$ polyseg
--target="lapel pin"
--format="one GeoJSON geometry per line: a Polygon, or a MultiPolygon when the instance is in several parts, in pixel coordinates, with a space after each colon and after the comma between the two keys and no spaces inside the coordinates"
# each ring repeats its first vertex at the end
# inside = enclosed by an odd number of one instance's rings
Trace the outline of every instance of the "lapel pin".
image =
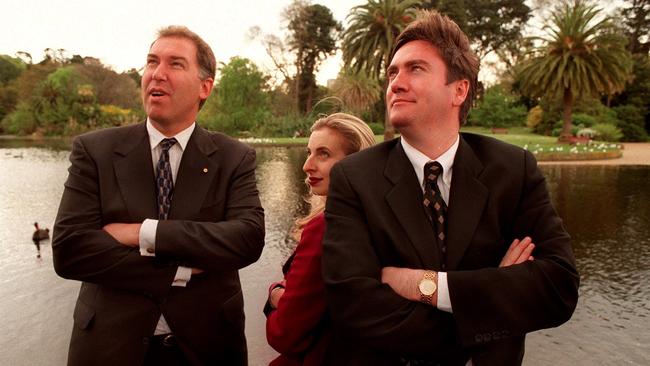
{"type": "Polygon", "coordinates": [[[207,173],[208,171],[208,169],[207,168],[203,168],[202,172],[203,170],[203,173],[207,173]]]}

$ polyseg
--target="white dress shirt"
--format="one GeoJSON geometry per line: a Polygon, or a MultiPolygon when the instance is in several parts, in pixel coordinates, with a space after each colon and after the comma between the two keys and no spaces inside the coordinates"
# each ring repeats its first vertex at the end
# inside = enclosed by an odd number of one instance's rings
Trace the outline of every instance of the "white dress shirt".
{"type": "MultiPolygon", "coordinates": [[[[169,156],[173,182],[175,183],[182,156],[193,131],[197,123],[191,123],[193,124],[173,137],[178,141],[169,150],[169,156]]],[[[140,229],[139,236],[140,255],[144,256],[155,256],[155,240],[158,220],[154,219],[145,219],[140,229]]],[[[152,163],[155,171],[162,149],[159,145],[162,140],[167,137],[155,128],[147,118],[146,126],[151,149],[152,163]]],[[[174,279],[171,285],[185,287],[191,276],[191,268],[179,266],[174,279]]],[[[154,334],[161,334],[172,333],[162,314],[154,334]]]]}
{"type": "MultiPolygon", "coordinates": [[[[437,183],[444,201],[449,207],[449,196],[451,184],[454,159],[459,145],[459,139],[458,135],[452,146],[435,160],[431,159],[408,143],[402,136],[401,143],[404,150],[415,171],[417,177],[424,193],[424,166],[431,161],[436,161],[441,164],[443,171],[443,175],[438,177],[437,183]]],[[[438,272],[437,281],[438,291],[437,308],[447,312],[452,313],[452,306],[449,294],[446,272],[438,272]]]]}

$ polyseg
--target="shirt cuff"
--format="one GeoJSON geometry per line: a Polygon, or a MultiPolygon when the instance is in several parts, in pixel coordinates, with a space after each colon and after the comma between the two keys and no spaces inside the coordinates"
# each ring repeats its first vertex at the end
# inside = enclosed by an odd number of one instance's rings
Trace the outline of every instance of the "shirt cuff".
{"type": "Polygon", "coordinates": [[[140,252],[141,256],[155,257],[155,239],[158,221],[158,220],[149,219],[145,219],[142,224],[140,229],[139,236],[139,244],[140,252]]]}
{"type": "Polygon", "coordinates": [[[447,278],[447,272],[438,272],[437,281],[438,294],[437,305],[438,309],[446,312],[453,313],[449,293],[447,278]]]}
{"type": "Polygon", "coordinates": [[[172,281],[172,286],[185,287],[191,278],[192,273],[192,269],[188,267],[179,266],[177,270],[176,275],[173,282],[172,281]]]}

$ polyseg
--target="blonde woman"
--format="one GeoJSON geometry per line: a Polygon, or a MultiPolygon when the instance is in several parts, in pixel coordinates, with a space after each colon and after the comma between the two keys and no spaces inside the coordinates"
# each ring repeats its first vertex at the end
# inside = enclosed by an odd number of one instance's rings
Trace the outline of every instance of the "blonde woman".
{"type": "Polygon", "coordinates": [[[307,149],[307,158],[302,168],[307,176],[305,181],[310,187],[310,201],[312,206],[309,215],[296,221],[296,229],[301,232],[298,246],[283,268],[284,279],[271,285],[269,292],[269,297],[265,311],[267,315],[266,331],[269,344],[282,355],[271,362],[271,366],[308,365],[321,365],[330,337],[330,323],[325,300],[325,288],[321,275],[321,263],[322,241],[325,229],[324,209],[329,187],[329,172],[334,164],[348,155],[373,145],[375,142],[374,135],[366,123],[351,115],[340,112],[317,120],[312,127],[307,149]]]}

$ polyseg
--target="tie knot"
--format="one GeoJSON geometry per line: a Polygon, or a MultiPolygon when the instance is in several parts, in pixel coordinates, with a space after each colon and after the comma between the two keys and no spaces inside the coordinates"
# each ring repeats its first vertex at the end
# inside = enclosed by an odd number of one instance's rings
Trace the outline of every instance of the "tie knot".
{"type": "Polygon", "coordinates": [[[429,162],[425,164],[424,171],[425,179],[430,182],[435,182],[439,176],[443,174],[443,169],[440,163],[435,161],[433,162],[429,162]]]}
{"type": "Polygon", "coordinates": [[[159,144],[161,147],[163,152],[166,152],[178,141],[174,138],[164,138],[159,144]]]}

